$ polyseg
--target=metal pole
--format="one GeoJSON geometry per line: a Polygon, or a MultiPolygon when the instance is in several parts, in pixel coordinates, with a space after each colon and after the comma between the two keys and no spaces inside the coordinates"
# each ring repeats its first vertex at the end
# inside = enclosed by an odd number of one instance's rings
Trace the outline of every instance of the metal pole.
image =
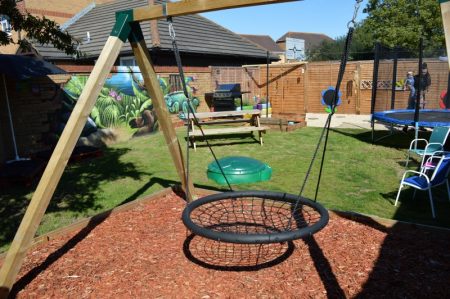
{"type": "Polygon", "coordinates": [[[445,109],[450,109],[450,71],[448,74],[448,82],[446,96],[443,100],[445,107],[445,109]]]}
{"type": "MultiPolygon", "coordinates": [[[[418,87],[416,91],[416,101],[414,117],[415,131],[415,139],[419,138],[418,137],[418,133],[419,125],[418,126],[419,119],[419,115],[420,103],[421,93],[424,86],[422,86],[423,76],[422,72],[423,52],[423,39],[421,36],[419,44],[419,74],[418,79],[419,77],[419,82],[418,87]]],[[[417,146],[417,142],[416,141],[415,147],[417,146]]]]}
{"type": "Polygon", "coordinates": [[[372,88],[371,107],[371,114],[373,114],[375,109],[376,100],[377,92],[378,72],[379,68],[379,63],[380,57],[381,45],[378,41],[375,46],[374,64],[373,73],[372,88]]]}
{"type": "Polygon", "coordinates": [[[374,122],[373,115],[374,113],[376,100],[377,92],[378,73],[379,65],[380,53],[381,45],[378,41],[375,45],[374,61],[373,74],[372,86],[371,105],[371,113],[372,117],[371,121],[372,133],[372,143],[374,143],[374,122]]]}
{"type": "Polygon", "coordinates": [[[391,98],[391,110],[395,110],[396,86],[397,73],[398,59],[398,47],[394,48],[394,56],[393,75],[392,79],[391,98]]]}
{"type": "Polygon", "coordinates": [[[18,154],[17,146],[15,136],[13,123],[12,118],[12,113],[11,113],[9,100],[6,83],[5,74],[2,75],[3,80],[3,84],[5,92],[5,96],[7,107],[8,114],[9,118],[9,122],[10,126],[12,139],[14,148],[15,156],[15,160],[20,160],[20,158],[18,154]]]}

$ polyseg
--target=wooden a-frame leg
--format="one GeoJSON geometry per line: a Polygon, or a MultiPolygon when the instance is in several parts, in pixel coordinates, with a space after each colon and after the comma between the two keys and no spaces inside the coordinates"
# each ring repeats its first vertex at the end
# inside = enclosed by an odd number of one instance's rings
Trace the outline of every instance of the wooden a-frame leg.
{"type": "Polygon", "coordinates": [[[139,23],[132,23],[129,39],[140,70],[143,77],[146,88],[152,100],[154,109],[157,115],[160,127],[162,131],[174,163],[185,193],[188,197],[187,201],[191,202],[195,192],[192,180],[188,180],[188,187],[186,183],[186,168],[180,144],[168,112],[158,78],[151,62],[151,58],[144,39],[139,23]]]}
{"type": "Polygon", "coordinates": [[[106,43],[90,76],[74,108],[63,132],[47,165],[15,236],[10,248],[7,253],[2,267],[0,270],[0,298],[6,298],[14,283],[28,249],[30,246],[49,203],[83,128],[108,75],[119,54],[123,44],[122,40],[115,36],[110,36],[106,43]]]}

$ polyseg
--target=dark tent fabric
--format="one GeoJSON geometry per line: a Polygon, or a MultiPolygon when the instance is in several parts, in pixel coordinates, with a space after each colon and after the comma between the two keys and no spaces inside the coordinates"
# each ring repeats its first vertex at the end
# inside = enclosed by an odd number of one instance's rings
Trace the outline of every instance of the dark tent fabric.
{"type": "Polygon", "coordinates": [[[16,55],[12,55],[0,54],[0,73],[18,80],[22,80],[31,78],[36,77],[40,77],[53,74],[66,74],[67,72],[52,64],[46,61],[38,59],[33,57],[16,55]]]}
{"type": "Polygon", "coordinates": [[[14,127],[11,114],[10,105],[6,84],[6,78],[12,78],[16,80],[22,80],[37,77],[41,77],[53,74],[66,74],[67,72],[57,67],[50,63],[33,57],[16,55],[10,55],[4,54],[0,56],[0,74],[2,78],[7,109],[8,111],[9,120],[15,155],[15,160],[20,160],[18,153],[15,137],[14,127]]]}

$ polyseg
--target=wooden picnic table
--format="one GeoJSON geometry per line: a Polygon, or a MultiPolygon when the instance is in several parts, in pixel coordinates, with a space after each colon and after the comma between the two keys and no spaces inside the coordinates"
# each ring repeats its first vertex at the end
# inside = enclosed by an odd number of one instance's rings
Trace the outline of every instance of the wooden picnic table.
{"type": "MultiPolygon", "coordinates": [[[[257,109],[252,110],[231,111],[209,112],[204,112],[194,113],[202,128],[203,132],[205,136],[216,135],[239,134],[258,132],[260,145],[263,145],[262,133],[269,129],[269,127],[261,126],[260,121],[260,117],[261,111],[257,109]],[[231,126],[216,128],[204,128],[203,125],[220,125],[231,124],[234,123],[245,123],[241,126],[231,126]]],[[[189,140],[196,151],[196,141],[194,137],[203,136],[202,132],[198,129],[197,131],[194,119],[194,115],[190,114],[189,119],[189,140]]]]}

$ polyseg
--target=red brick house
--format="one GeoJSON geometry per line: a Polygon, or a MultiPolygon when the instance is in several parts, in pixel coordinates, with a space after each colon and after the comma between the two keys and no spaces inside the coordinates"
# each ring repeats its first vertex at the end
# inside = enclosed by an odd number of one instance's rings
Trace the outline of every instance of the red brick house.
{"type": "MultiPolygon", "coordinates": [[[[113,1],[114,0],[76,0],[78,1],[68,0],[63,1],[57,0],[23,0],[16,3],[20,11],[29,13],[34,16],[41,17],[45,16],[48,19],[52,20],[61,25],[77,15],[81,11],[91,6],[113,1]]],[[[14,44],[11,44],[6,46],[0,46],[0,54],[16,54],[18,50],[18,46],[14,44]]],[[[26,32],[18,32],[12,31],[11,33],[14,39],[26,36],[26,32]]],[[[2,23],[4,22],[0,28],[0,30],[9,31],[8,20],[4,19],[2,23]]]]}
{"type": "MultiPolygon", "coordinates": [[[[184,68],[186,75],[197,78],[193,84],[195,88],[196,96],[203,100],[205,94],[215,88],[211,78],[212,67],[222,66],[231,67],[239,67],[243,65],[266,63],[266,50],[246,38],[240,36],[200,15],[194,15],[174,17],[174,26],[184,68]]],[[[43,58],[56,64],[67,71],[73,73],[90,73],[96,60],[112,30],[115,20],[115,12],[131,9],[148,5],[149,0],[117,0],[110,2],[96,5],[74,19],[67,22],[64,26],[70,33],[81,41],[79,50],[85,53],[83,57],[76,58],[69,56],[50,45],[35,45],[36,52],[43,58]]],[[[178,73],[168,30],[168,24],[166,20],[141,22],[146,43],[149,48],[153,63],[158,74],[169,79],[171,83],[176,82],[178,73]]],[[[136,65],[129,42],[124,44],[115,66],[132,66],[136,65]]],[[[271,62],[279,59],[277,55],[270,55],[271,62]]],[[[155,4],[161,4],[163,0],[154,0],[155,4]]]]}

